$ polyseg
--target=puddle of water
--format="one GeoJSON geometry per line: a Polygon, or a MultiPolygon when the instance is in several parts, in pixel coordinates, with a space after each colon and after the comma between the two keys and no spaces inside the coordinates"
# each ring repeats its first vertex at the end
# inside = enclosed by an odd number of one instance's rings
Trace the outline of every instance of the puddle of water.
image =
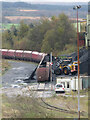
{"type": "Polygon", "coordinates": [[[14,88],[20,88],[20,86],[16,84],[12,84],[11,87],[14,88]]]}
{"type": "Polygon", "coordinates": [[[19,68],[12,68],[12,70],[24,70],[26,68],[22,67],[17,67],[19,68]]]}
{"type": "Polygon", "coordinates": [[[18,88],[27,86],[28,84],[23,81],[24,80],[19,79],[14,82],[16,83],[10,86],[13,88],[18,88]]]}
{"type": "Polygon", "coordinates": [[[25,81],[18,79],[20,80],[16,80],[15,83],[23,83],[25,81]]]}

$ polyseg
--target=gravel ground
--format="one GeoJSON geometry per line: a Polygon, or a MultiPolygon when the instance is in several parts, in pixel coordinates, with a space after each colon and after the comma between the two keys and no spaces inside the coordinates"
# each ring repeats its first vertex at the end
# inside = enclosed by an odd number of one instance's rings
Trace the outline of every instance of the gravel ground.
{"type": "MultiPolygon", "coordinates": [[[[11,67],[2,77],[2,88],[0,88],[0,94],[3,93],[9,97],[14,97],[19,95],[30,96],[30,97],[34,95],[34,97],[50,97],[53,95],[53,91],[50,91],[51,87],[51,85],[49,82],[46,86],[47,89],[49,89],[49,92],[48,90],[44,92],[44,96],[43,95],[44,83],[40,85],[39,84],[39,89],[41,89],[37,92],[36,92],[37,88],[38,85],[37,84],[36,80],[31,80],[30,79],[31,83],[26,83],[22,80],[25,79],[29,78],[29,77],[35,68],[36,68],[37,64],[31,62],[15,61],[9,60],[11,61],[7,61],[10,63],[11,67]],[[34,93],[38,93],[36,94],[34,93]]],[[[53,89],[54,91],[54,86],[55,82],[53,85],[53,89]]],[[[36,79],[36,76],[35,77],[36,79]]]]}
{"type": "Polygon", "coordinates": [[[19,82],[21,82],[19,80],[23,81],[21,80],[27,78],[31,75],[31,74],[37,65],[38,64],[36,64],[29,62],[15,61],[9,60],[11,61],[7,61],[11,64],[11,69],[8,70],[2,77],[2,86],[5,87],[10,87],[14,85],[19,82]]]}

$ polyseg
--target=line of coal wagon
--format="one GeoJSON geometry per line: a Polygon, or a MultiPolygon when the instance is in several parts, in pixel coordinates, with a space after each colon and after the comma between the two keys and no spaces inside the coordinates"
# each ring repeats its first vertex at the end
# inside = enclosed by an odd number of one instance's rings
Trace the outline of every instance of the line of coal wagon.
{"type": "Polygon", "coordinates": [[[42,57],[46,55],[45,53],[40,53],[36,51],[30,51],[18,50],[4,49],[0,49],[0,50],[2,53],[2,58],[11,59],[24,60],[28,60],[34,62],[40,62],[42,58],[42,57]]]}

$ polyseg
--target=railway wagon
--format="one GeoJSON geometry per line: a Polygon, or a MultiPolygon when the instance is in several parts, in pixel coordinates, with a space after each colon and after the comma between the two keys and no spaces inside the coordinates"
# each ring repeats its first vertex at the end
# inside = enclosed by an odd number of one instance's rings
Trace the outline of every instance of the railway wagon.
{"type": "Polygon", "coordinates": [[[36,78],[38,82],[43,82],[47,81],[48,83],[49,79],[49,68],[47,67],[48,68],[44,67],[40,67],[42,68],[37,68],[36,73],[36,78]]]}
{"type": "Polygon", "coordinates": [[[10,50],[12,49],[8,50],[7,55],[7,57],[11,59],[15,59],[15,50],[10,50]]]}
{"type": "Polygon", "coordinates": [[[41,61],[41,59],[47,54],[41,53],[39,53],[38,56],[38,60],[41,61]]]}
{"type": "Polygon", "coordinates": [[[30,60],[31,62],[32,58],[32,51],[24,51],[23,54],[23,59],[26,60],[30,60]]]}
{"type": "Polygon", "coordinates": [[[23,52],[25,51],[21,50],[16,50],[15,55],[15,59],[23,60],[23,52]]]}
{"type": "Polygon", "coordinates": [[[40,62],[39,56],[39,52],[33,51],[32,54],[32,61],[39,62],[40,62]]]}
{"type": "Polygon", "coordinates": [[[2,57],[4,58],[8,58],[8,49],[4,49],[0,50],[2,51],[2,57]]]}
{"type": "Polygon", "coordinates": [[[43,54],[42,60],[41,61],[36,71],[36,76],[37,82],[40,82],[38,83],[43,82],[49,82],[50,80],[50,70],[51,70],[49,58],[50,58],[50,55],[46,54],[43,54]]]}

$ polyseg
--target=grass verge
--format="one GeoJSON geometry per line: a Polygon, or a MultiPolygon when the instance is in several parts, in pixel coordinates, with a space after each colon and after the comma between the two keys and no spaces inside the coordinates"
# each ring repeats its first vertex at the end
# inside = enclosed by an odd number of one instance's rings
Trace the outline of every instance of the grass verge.
{"type": "Polygon", "coordinates": [[[8,60],[2,59],[2,74],[6,74],[5,73],[10,67],[10,63],[9,65],[8,60]]]}
{"type": "MultiPolygon", "coordinates": [[[[75,114],[71,113],[67,113],[59,111],[52,110],[44,108],[46,107],[44,103],[42,102],[40,98],[36,98],[23,96],[19,95],[16,97],[8,97],[4,95],[2,97],[2,114],[3,118],[76,118],[78,117],[78,113],[75,114]],[[45,107],[42,107],[43,106],[45,107]]],[[[78,106],[77,102],[78,104],[77,98],[69,97],[58,96],[54,96],[50,98],[46,98],[44,99],[45,101],[46,102],[54,106],[72,111],[72,110],[77,112],[78,111],[78,107],[77,104],[78,106]]],[[[84,114],[80,116],[82,117],[80,118],[88,118],[88,98],[84,97],[85,98],[80,98],[80,104],[81,112],[84,114]]]]}

